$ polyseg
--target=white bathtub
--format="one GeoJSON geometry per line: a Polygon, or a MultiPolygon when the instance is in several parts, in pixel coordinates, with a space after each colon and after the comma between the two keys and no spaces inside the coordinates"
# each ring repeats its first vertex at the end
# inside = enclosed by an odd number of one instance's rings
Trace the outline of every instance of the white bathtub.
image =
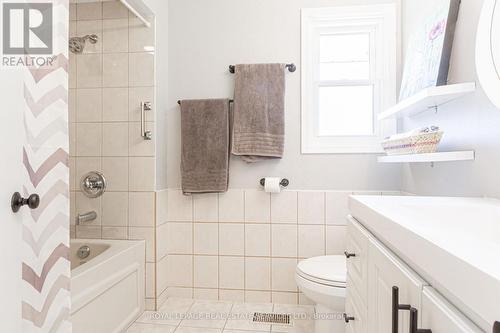
{"type": "Polygon", "coordinates": [[[73,333],[116,333],[123,332],[144,312],[145,296],[145,241],[82,240],[72,240],[70,257],[72,269],[71,286],[71,297],[72,303],[71,318],[73,326],[73,333]],[[82,261],[77,255],[77,250],[84,245],[90,247],[90,256],[82,261]]]}

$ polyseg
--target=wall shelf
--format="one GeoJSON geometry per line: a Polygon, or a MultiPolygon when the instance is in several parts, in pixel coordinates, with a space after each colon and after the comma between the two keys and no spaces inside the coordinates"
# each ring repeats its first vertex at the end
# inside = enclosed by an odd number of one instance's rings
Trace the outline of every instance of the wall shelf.
{"type": "Polygon", "coordinates": [[[468,83],[464,83],[433,87],[428,88],[411,97],[400,102],[394,106],[383,112],[378,117],[379,121],[390,118],[401,118],[411,116],[430,110],[436,110],[436,108],[470,93],[474,92],[476,88],[475,82],[470,82],[468,83]]]}
{"type": "Polygon", "coordinates": [[[456,151],[454,152],[441,152],[425,154],[396,155],[392,156],[384,156],[378,157],[378,162],[383,163],[431,163],[440,162],[463,161],[471,161],[475,159],[475,151],[456,151]]]}

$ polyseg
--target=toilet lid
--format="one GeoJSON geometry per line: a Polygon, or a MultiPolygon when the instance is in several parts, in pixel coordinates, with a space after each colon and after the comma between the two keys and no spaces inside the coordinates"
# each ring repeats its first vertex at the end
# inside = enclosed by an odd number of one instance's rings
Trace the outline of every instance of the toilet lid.
{"type": "Polygon", "coordinates": [[[297,266],[297,273],[304,278],[311,281],[332,286],[345,287],[346,283],[347,268],[346,267],[346,260],[345,256],[323,256],[302,260],[297,266]]]}

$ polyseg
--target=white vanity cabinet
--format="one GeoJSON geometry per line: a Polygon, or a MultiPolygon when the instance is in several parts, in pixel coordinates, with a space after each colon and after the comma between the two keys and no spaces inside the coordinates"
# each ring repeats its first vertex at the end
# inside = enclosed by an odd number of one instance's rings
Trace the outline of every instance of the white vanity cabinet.
{"type": "Polygon", "coordinates": [[[397,323],[397,333],[443,333],[471,333],[482,332],[454,307],[441,296],[423,279],[405,263],[353,218],[348,217],[348,237],[346,253],[347,261],[347,288],[346,311],[346,331],[350,333],[393,333],[393,322],[397,323]]]}

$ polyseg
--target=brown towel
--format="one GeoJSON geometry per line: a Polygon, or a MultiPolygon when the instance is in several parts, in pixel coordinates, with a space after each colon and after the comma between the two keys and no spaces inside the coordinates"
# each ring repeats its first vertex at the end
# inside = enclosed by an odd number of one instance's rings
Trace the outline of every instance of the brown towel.
{"type": "Polygon", "coordinates": [[[182,154],[181,161],[182,189],[184,194],[197,193],[207,193],[226,192],[228,188],[229,156],[229,99],[208,99],[204,100],[182,100],[181,105],[181,134],[182,154]]]}
{"type": "Polygon", "coordinates": [[[252,65],[236,65],[235,72],[236,77],[235,88],[234,115],[232,135],[232,154],[242,156],[243,160],[250,163],[265,159],[276,158],[282,158],[284,147],[284,110],[285,88],[285,64],[254,64],[252,65]]]}

